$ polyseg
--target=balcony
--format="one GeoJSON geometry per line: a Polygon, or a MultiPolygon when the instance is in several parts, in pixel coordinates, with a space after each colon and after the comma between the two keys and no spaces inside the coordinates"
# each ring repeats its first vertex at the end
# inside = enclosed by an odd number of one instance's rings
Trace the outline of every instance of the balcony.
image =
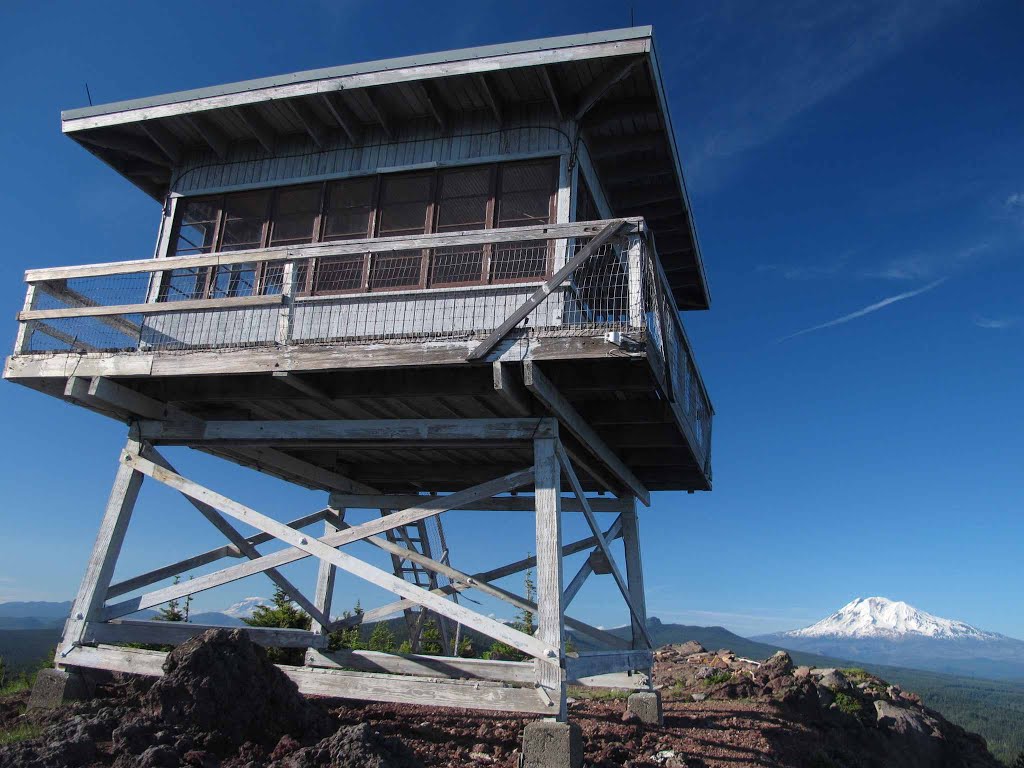
{"type": "Polygon", "coordinates": [[[581,356],[588,343],[593,358],[647,357],[661,399],[669,406],[703,474],[710,479],[712,409],[650,232],[641,218],[366,240],[33,270],[26,272],[28,288],[13,356],[4,374],[11,379],[72,374],[82,362],[111,366],[112,375],[150,376],[158,358],[170,376],[184,373],[203,359],[201,374],[254,372],[278,368],[280,359],[318,350],[331,356],[319,369],[336,366],[343,356],[350,368],[385,349],[405,355],[395,366],[438,363],[431,350],[445,349],[448,364],[488,359],[526,360],[542,345],[562,341],[561,358],[581,356]]]}

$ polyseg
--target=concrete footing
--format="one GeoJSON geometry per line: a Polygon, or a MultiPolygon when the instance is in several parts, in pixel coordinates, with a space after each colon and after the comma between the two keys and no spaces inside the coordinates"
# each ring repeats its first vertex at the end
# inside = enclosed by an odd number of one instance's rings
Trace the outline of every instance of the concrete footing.
{"type": "Polygon", "coordinates": [[[88,687],[84,676],[79,672],[60,669],[43,669],[37,674],[28,703],[28,709],[51,709],[72,701],[85,699],[89,697],[88,687]]]}
{"type": "Polygon", "coordinates": [[[580,727],[574,723],[564,723],[548,720],[530,722],[524,729],[521,768],[581,768],[583,763],[583,754],[582,735],[580,727]]]}
{"type": "Polygon", "coordinates": [[[644,691],[631,694],[627,700],[627,711],[636,715],[644,724],[663,725],[664,722],[660,691],[644,691]]]}

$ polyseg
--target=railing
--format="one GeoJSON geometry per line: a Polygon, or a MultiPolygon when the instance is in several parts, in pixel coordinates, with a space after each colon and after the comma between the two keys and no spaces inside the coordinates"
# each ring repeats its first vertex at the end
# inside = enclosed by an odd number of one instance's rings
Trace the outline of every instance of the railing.
{"type": "MultiPolygon", "coordinates": [[[[482,338],[494,330],[610,222],[603,221],[366,240],[35,270],[26,272],[28,290],[14,354],[178,352],[251,347],[385,343],[482,338]]],[[[642,219],[626,219],[617,237],[604,243],[540,302],[511,334],[520,338],[591,335],[617,330],[648,344],[668,398],[692,430],[691,440],[706,465],[710,450],[711,407],[651,238],[642,219]]]]}

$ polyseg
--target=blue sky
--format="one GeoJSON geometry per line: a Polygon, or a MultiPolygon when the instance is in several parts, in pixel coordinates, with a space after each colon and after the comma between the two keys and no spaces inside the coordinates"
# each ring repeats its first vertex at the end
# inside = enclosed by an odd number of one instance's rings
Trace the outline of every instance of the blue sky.
{"type": "MultiPolygon", "coordinates": [[[[713,310],[684,317],[715,406],[714,493],[658,495],[641,517],[649,612],[667,621],[722,625],[746,635],[808,625],[856,596],[883,595],[995,631],[1024,638],[1020,587],[1024,580],[1024,459],[1018,434],[1024,422],[1024,98],[1024,7],[1018,2],[850,2],[632,3],[636,24],[653,24],[713,295],[713,310]]],[[[315,67],[449,48],[628,26],[629,2],[560,3],[449,3],[391,3],[185,4],[5,4],[0,14],[0,71],[4,76],[0,228],[6,235],[0,266],[0,298],[13,342],[24,268],[148,257],[159,221],[156,204],[59,133],[59,110],[86,104],[85,81],[97,103],[315,67]]],[[[0,448],[0,600],[68,599],[80,578],[125,435],[120,425],[6,382],[0,388],[6,435],[0,448]]],[[[215,531],[169,490],[146,487],[117,573],[123,577],[221,543],[215,531]]],[[[170,458],[192,477],[282,519],[322,507],[323,497],[178,449],[170,458]]],[[[533,549],[527,517],[446,516],[454,564],[469,571],[533,549]]],[[[572,608],[580,618],[611,627],[627,621],[607,577],[589,584],[572,608]]],[[[219,609],[246,595],[269,595],[270,583],[259,577],[197,597],[198,609],[219,609]]],[[[384,602],[384,594],[340,577],[337,604],[384,602]]],[[[303,584],[314,577],[308,564],[285,571],[303,584]]],[[[571,519],[566,536],[583,530],[571,519]]]]}

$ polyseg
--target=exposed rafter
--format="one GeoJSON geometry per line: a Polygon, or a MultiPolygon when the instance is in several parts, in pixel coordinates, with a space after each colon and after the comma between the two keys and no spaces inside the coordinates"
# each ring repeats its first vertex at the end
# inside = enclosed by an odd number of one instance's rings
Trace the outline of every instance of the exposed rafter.
{"type": "Polygon", "coordinates": [[[475,76],[475,80],[480,90],[483,99],[487,104],[499,126],[503,125],[504,120],[502,103],[488,77],[485,73],[480,73],[475,76]]]}
{"type": "Polygon", "coordinates": [[[303,99],[292,99],[285,102],[290,111],[303,127],[304,130],[318,147],[322,149],[328,144],[328,128],[303,99]]]}
{"type": "Polygon", "coordinates": [[[361,134],[361,128],[359,119],[346,104],[341,92],[325,92],[320,95],[324,104],[338,125],[345,133],[352,144],[360,144],[361,134]]]}
{"type": "Polygon", "coordinates": [[[448,111],[437,87],[430,81],[424,81],[416,85],[416,90],[441,130],[446,132],[450,123],[448,111]]]}
{"type": "Polygon", "coordinates": [[[242,106],[233,111],[245,125],[266,152],[272,154],[275,146],[275,136],[272,129],[255,108],[242,106]]]}
{"type": "Polygon", "coordinates": [[[376,88],[366,88],[363,92],[365,96],[371,112],[389,140],[394,140],[394,132],[391,120],[386,111],[380,103],[379,96],[376,88]]]}
{"type": "Polygon", "coordinates": [[[94,133],[78,137],[83,141],[96,147],[113,150],[159,165],[165,166],[169,165],[167,157],[151,142],[143,138],[128,134],[108,131],[101,133],[94,133]]]}
{"type": "Polygon", "coordinates": [[[593,136],[586,136],[586,144],[592,158],[599,160],[653,150],[659,148],[664,143],[664,135],[659,131],[650,131],[624,136],[609,137],[593,136]]]}
{"type": "Polygon", "coordinates": [[[672,185],[663,185],[650,185],[636,186],[627,194],[621,194],[616,199],[617,204],[633,209],[670,202],[679,202],[679,191],[672,185]]]}
{"type": "Polygon", "coordinates": [[[172,132],[158,122],[153,121],[140,122],[140,127],[159,148],[173,165],[181,165],[183,155],[180,141],[174,136],[172,132]]]}
{"type": "Polygon", "coordinates": [[[587,87],[577,100],[573,118],[579,122],[605,95],[613,86],[625,78],[643,59],[639,56],[628,59],[621,63],[613,64],[587,87]]]}
{"type": "Polygon", "coordinates": [[[209,118],[201,114],[185,114],[181,115],[200,135],[204,141],[222,161],[227,159],[228,149],[228,139],[221,129],[214,124],[209,118]]]}
{"type": "Polygon", "coordinates": [[[600,177],[604,186],[614,186],[634,183],[640,181],[647,183],[655,179],[661,180],[674,178],[676,172],[671,167],[667,167],[663,161],[640,160],[631,162],[622,162],[611,165],[601,173],[600,177]]]}
{"type": "Polygon", "coordinates": [[[538,72],[547,92],[558,120],[561,121],[565,119],[565,110],[562,105],[562,98],[559,94],[557,85],[554,81],[553,75],[549,66],[546,65],[538,67],[538,72]]]}
{"type": "Polygon", "coordinates": [[[625,120],[647,119],[651,118],[660,119],[660,113],[657,105],[653,100],[643,99],[631,99],[627,100],[606,101],[594,107],[587,112],[585,125],[592,130],[599,129],[609,123],[625,120]]]}

